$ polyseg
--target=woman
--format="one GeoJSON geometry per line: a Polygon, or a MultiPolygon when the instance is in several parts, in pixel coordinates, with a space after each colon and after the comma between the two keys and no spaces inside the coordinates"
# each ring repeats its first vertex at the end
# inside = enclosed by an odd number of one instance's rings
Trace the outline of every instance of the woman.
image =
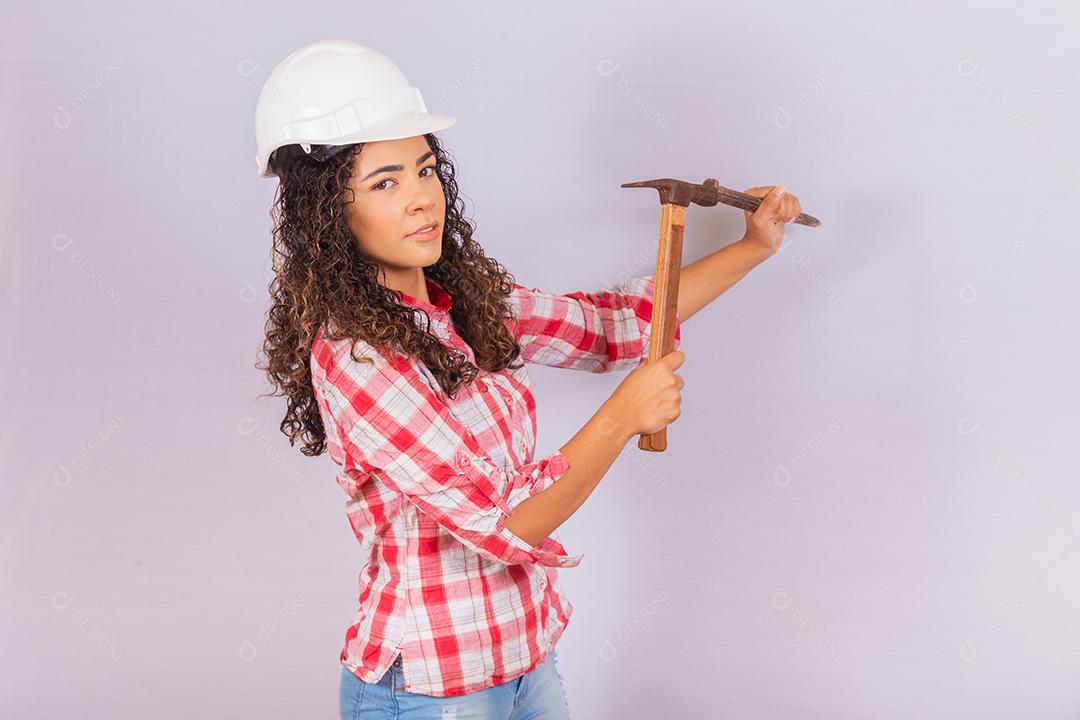
{"type": "MultiPolygon", "coordinates": [[[[553,294],[522,286],[478,245],[459,199],[453,164],[435,134],[415,130],[448,128],[454,119],[426,113],[418,93],[384,56],[345,40],[310,44],[276,67],[259,98],[259,174],[279,177],[274,229],[275,273],[264,348],[268,377],[289,403],[281,428],[306,456],[328,452],[341,469],[336,480],[348,496],[346,511],[362,552],[358,611],[345,636],[340,689],[341,717],[568,718],[562,679],[555,668],[555,647],[572,613],[556,569],[577,566],[582,555],[569,555],[554,531],[582,505],[631,437],[663,428],[678,417],[682,379],[674,372],[683,361],[677,320],[674,353],[646,365],[654,278],[634,278],[604,292],[553,294]],[[552,455],[535,460],[536,415],[524,362],[596,372],[632,370],[577,434],[552,455]],[[358,98],[363,122],[340,111],[358,98]]],[[[693,281],[683,313],[694,312],[718,294],[719,282],[693,281]]]]}

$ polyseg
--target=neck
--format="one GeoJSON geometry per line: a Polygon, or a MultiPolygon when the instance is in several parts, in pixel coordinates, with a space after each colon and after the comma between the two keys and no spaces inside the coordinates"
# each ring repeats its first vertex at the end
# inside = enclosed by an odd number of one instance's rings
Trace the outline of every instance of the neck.
{"type": "Polygon", "coordinates": [[[400,291],[408,295],[426,302],[430,302],[424,273],[422,268],[413,268],[391,269],[384,268],[384,286],[392,290],[400,291]]]}

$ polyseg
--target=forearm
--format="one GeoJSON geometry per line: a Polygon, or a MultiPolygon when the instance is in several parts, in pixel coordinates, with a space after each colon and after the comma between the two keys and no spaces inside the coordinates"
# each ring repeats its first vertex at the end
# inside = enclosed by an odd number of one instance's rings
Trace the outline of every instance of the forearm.
{"type": "Polygon", "coordinates": [[[504,526],[519,537],[535,546],[570,517],[584,502],[597,486],[633,434],[628,432],[620,408],[609,399],[572,439],[559,449],[569,462],[570,468],[552,485],[515,506],[504,526]]]}
{"type": "Polygon", "coordinates": [[[680,322],[684,321],[739,281],[751,270],[775,252],[756,244],[752,244],[740,239],[682,268],[679,277],[678,311],[680,322]]]}

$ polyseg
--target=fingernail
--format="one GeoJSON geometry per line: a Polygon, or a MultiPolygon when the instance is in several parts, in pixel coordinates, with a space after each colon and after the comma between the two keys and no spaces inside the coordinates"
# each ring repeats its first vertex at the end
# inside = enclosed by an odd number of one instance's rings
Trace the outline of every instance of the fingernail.
{"type": "Polygon", "coordinates": [[[781,196],[785,193],[785,189],[783,185],[779,185],[774,188],[774,192],[777,196],[781,196]]]}

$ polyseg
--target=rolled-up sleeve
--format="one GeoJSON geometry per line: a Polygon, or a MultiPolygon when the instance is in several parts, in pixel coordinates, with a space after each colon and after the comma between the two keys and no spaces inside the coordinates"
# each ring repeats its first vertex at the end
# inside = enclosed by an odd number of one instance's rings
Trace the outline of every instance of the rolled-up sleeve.
{"type": "MultiPolygon", "coordinates": [[[[521,347],[521,360],[535,364],[600,373],[634,368],[648,358],[651,333],[655,274],[627,280],[607,289],[592,293],[580,291],[563,294],[550,293],[516,284],[510,298],[514,316],[510,323],[513,334],[521,347]]],[[[676,311],[673,349],[678,350],[681,343],[681,322],[676,311]]]]}
{"type": "Polygon", "coordinates": [[[471,432],[454,417],[408,357],[386,358],[367,345],[369,363],[354,360],[348,351],[329,353],[315,359],[325,371],[325,381],[320,383],[319,395],[336,427],[326,431],[337,432],[348,463],[365,475],[372,474],[405,497],[468,548],[490,560],[507,564],[530,563],[562,567],[578,566],[582,555],[571,556],[551,534],[534,546],[505,528],[505,520],[519,502],[551,485],[570,469],[570,462],[560,451],[507,473],[484,452],[471,432]]]}

